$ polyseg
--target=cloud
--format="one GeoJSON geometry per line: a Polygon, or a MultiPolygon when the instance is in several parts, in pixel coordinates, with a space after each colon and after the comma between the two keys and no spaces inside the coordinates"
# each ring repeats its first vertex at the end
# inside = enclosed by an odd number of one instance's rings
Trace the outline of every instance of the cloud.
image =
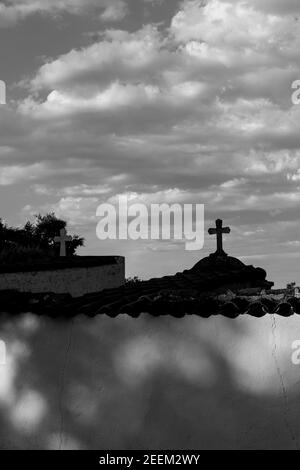
{"type": "Polygon", "coordinates": [[[18,182],[18,181],[31,180],[37,179],[47,172],[46,165],[42,163],[33,163],[35,164],[25,166],[15,165],[0,167],[0,186],[8,186],[18,182]]]}
{"type": "Polygon", "coordinates": [[[282,242],[283,231],[276,226],[280,220],[295,220],[299,203],[300,138],[299,133],[300,107],[291,105],[291,82],[300,76],[299,49],[300,27],[295,18],[294,4],[290,1],[282,13],[278,3],[258,2],[212,0],[205,2],[183,1],[166,30],[150,24],[131,32],[117,29],[106,30],[91,44],[48,59],[27,81],[27,97],[19,102],[16,108],[7,108],[5,118],[0,116],[0,126],[2,170],[0,182],[6,185],[29,180],[35,195],[45,198],[40,205],[45,208],[53,208],[78,224],[93,220],[96,205],[118,194],[135,194],[136,200],[163,202],[168,198],[176,202],[197,202],[206,204],[208,220],[220,214],[243,227],[243,233],[258,235],[254,226],[258,223],[274,223],[274,231],[282,242]]]}
{"type": "Polygon", "coordinates": [[[69,13],[75,15],[85,15],[93,11],[102,11],[100,16],[103,21],[116,21],[122,19],[127,13],[127,5],[125,1],[121,0],[85,0],[84,2],[81,0],[6,0],[6,2],[0,2],[0,26],[7,26],[15,24],[16,22],[36,13],[47,14],[54,16],[61,13],[69,13]]]}
{"type": "Polygon", "coordinates": [[[165,48],[163,48],[164,39],[155,26],[148,25],[133,33],[120,30],[107,30],[99,41],[85,48],[70,51],[54,60],[50,60],[41,67],[31,83],[32,89],[37,90],[45,88],[49,89],[57,87],[68,90],[82,91],[88,86],[88,90],[98,89],[117,80],[124,81],[144,81],[146,77],[152,82],[159,73],[161,68],[168,68],[176,58],[165,48]]]}
{"type": "Polygon", "coordinates": [[[127,15],[128,11],[128,7],[127,5],[124,1],[120,0],[114,3],[107,5],[104,11],[100,16],[100,17],[103,21],[107,21],[111,22],[123,20],[122,19],[127,15]]]}
{"type": "Polygon", "coordinates": [[[266,12],[277,14],[285,14],[285,15],[293,13],[300,13],[300,6],[298,0],[286,0],[283,2],[280,0],[251,0],[253,1],[248,0],[248,4],[252,3],[255,8],[260,10],[266,12]]]}

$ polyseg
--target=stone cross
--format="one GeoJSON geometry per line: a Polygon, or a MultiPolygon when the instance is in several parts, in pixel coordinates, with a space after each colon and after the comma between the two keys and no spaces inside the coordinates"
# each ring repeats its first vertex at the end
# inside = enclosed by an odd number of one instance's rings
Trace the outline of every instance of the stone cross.
{"type": "Polygon", "coordinates": [[[216,235],[217,241],[217,250],[214,254],[221,255],[226,255],[226,254],[223,249],[223,234],[231,233],[230,232],[230,228],[228,227],[224,227],[222,226],[223,222],[221,219],[217,219],[216,222],[216,228],[210,228],[207,232],[211,235],[216,235]]]}
{"type": "Polygon", "coordinates": [[[66,255],[66,242],[70,242],[72,239],[72,237],[67,235],[66,229],[64,228],[60,230],[60,236],[55,237],[54,240],[55,243],[60,243],[60,255],[61,257],[65,257],[66,255]]]}

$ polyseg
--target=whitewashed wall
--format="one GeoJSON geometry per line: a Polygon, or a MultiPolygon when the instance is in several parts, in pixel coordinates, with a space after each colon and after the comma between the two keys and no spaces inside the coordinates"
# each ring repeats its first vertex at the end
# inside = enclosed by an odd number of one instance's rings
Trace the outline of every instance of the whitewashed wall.
{"type": "Polygon", "coordinates": [[[124,283],[125,277],[125,265],[124,258],[119,257],[117,263],[98,266],[66,268],[64,269],[21,272],[0,273],[0,290],[17,290],[23,292],[41,293],[45,292],[62,293],[69,293],[74,297],[81,296],[85,294],[99,291],[108,288],[120,287],[124,283]]]}
{"type": "Polygon", "coordinates": [[[259,319],[246,315],[232,321],[218,315],[205,320],[192,315],[178,320],[169,316],[156,318],[144,314],[136,320],[122,315],[114,319],[102,315],[91,319],[81,316],[71,320],[55,320],[28,314],[15,317],[0,317],[0,337],[7,345],[7,363],[0,366],[0,448],[97,449],[300,449],[300,365],[292,362],[292,343],[300,338],[300,319],[297,315],[287,318],[269,315],[259,319]]]}

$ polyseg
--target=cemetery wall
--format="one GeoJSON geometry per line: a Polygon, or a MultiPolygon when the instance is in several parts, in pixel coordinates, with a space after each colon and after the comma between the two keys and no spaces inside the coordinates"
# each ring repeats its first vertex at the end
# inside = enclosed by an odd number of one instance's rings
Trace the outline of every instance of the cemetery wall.
{"type": "Polygon", "coordinates": [[[245,314],[233,320],[217,315],[204,319],[191,314],[179,319],[168,316],[155,318],[145,314],[136,319],[123,314],[113,319],[103,314],[91,319],[82,315],[69,320],[53,320],[45,316],[25,315],[2,316],[0,323],[0,338],[5,342],[7,349],[6,366],[0,366],[0,424],[1,428],[0,445],[2,449],[128,449],[266,449],[300,449],[300,365],[292,345],[300,336],[298,314],[287,318],[276,315],[267,315],[260,319],[245,314]]]}
{"type": "Polygon", "coordinates": [[[0,270],[0,291],[7,290],[17,290],[23,292],[41,293],[46,292],[51,292],[59,294],[68,293],[75,297],[95,292],[108,288],[120,287],[125,282],[125,261],[124,257],[113,257],[79,257],[75,259],[60,259],[51,264],[38,264],[14,266],[2,266],[0,270]]]}

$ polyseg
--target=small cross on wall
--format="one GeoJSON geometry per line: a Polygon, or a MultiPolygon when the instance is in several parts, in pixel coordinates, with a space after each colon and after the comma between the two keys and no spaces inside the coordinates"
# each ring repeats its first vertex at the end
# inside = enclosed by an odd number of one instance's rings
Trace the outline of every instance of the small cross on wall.
{"type": "Polygon", "coordinates": [[[231,231],[229,227],[223,227],[223,222],[221,219],[217,219],[216,222],[216,228],[210,228],[207,232],[211,235],[216,235],[217,241],[217,249],[215,253],[217,255],[222,256],[227,255],[223,249],[223,234],[227,234],[231,231]]]}
{"type": "Polygon", "coordinates": [[[66,242],[68,242],[72,241],[72,237],[67,235],[67,232],[65,228],[64,228],[60,230],[60,236],[55,237],[54,240],[55,243],[60,243],[60,257],[65,257],[66,255],[66,242]]]}

